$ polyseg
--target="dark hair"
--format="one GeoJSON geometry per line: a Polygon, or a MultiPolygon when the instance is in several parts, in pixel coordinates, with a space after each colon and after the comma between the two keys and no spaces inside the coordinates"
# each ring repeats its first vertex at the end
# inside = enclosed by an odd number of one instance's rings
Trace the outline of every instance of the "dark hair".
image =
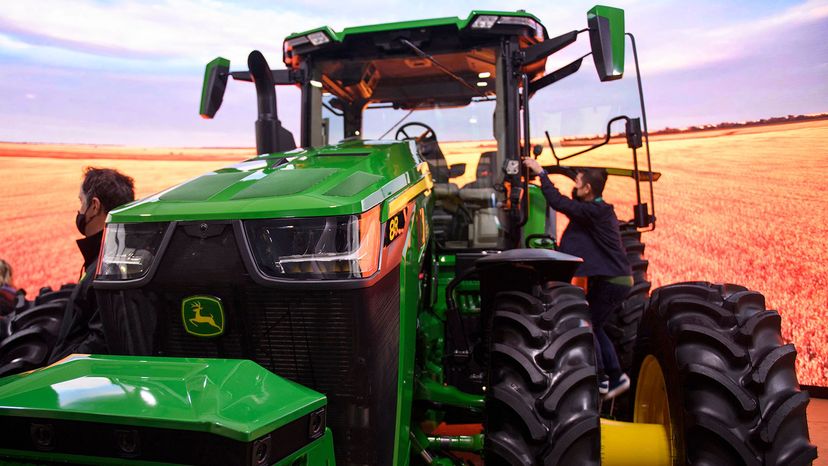
{"type": "Polygon", "coordinates": [[[582,174],[583,181],[591,186],[592,191],[595,197],[601,197],[607,180],[608,174],[607,170],[603,168],[581,168],[578,172],[582,174]]]}
{"type": "Polygon", "coordinates": [[[12,285],[13,274],[12,269],[10,265],[6,260],[0,259],[0,286],[12,285]]]}
{"type": "Polygon", "coordinates": [[[108,212],[116,207],[134,200],[134,183],[132,178],[121,173],[113,169],[103,168],[87,167],[84,171],[84,177],[82,185],[82,190],[87,198],[87,202],[96,196],[100,201],[104,212],[108,212]]]}

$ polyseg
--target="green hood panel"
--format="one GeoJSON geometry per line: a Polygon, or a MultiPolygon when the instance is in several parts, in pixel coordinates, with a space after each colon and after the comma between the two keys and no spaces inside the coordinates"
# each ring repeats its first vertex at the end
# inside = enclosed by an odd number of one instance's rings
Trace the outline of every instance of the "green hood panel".
{"type": "Polygon", "coordinates": [[[67,361],[29,373],[0,379],[0,416],[15,416],[95,422],[208,432],[244,442],[249,442],[326,405],[326,398],[317,392],[280,377],[249,360],[197,359],[92,355],[71,357],[67,361]]]}
{"type": "Polygon", "coordinates": [[[108,221],[115,223],[200,220],[224,220],[266,218],[322,216],[357,214],[368,210],[411,184],[420,180],[424,175],[418,171],[419,157],[413,154],[413,143],[392,141],[364,141],[354,140],[327,147],[308,149],[298,149],[287,153],[263,155],[204,175],[160,193],[112,211],[108,221]]]}

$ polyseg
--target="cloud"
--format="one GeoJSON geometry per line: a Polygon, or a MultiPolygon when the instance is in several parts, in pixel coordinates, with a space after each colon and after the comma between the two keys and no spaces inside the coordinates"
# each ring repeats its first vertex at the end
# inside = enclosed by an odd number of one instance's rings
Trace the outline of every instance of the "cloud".
{"type": "Polygon", "coordinates": [[[76,0],[69,4],[61,0],[41,0],[36,15],[29,2],[7,2],[0,13],[0,32],[14,37],[17,43],[61,49],[70,52],[117,58],[176,60],[201,64],[216,54],[224,54],[240,60],[254,47],[280,51],[282,38],[294,30],[317,26],[315,18],[272,8],[250,8],[208,0],[171,0],[156,2],[129,1],[113,3],[105,3],[89,0],[76,0]]]}
{"type": "Polygon", "coordinates": [[[722,16],[715,18],[702,14],[689,13],[690,19],[679,19],[673,24],[668,23],[674,19],[667,16],[650,17],[646,22],[661,21],[663,25],[660,29],[652,24],[648,27],[650,35],[637,34],[641,49],[646,51],[646,73],[653,74],[683,70],[690,70],[760,54],[780,36],[796,33],[801,26],[814,23],[824,23],[823,29],[828,32],[828,0],[809,0],[804,3],[792,6],[781,12],[767,12],[765,17],[754,17],[741,14],[735,9],[716,12],[722,16]]]}
{"type": "MultiPolygon", "coordinates": [[[[0,100],[6,102],[8,111],[0,115],[0,139],[144,144],[223,145],[252,144],[252,122],[255,118],[255,95],[251,86],[235,82],[228,90],[222,110],[212,123],[196,116],[203,65],[218,54],[230,59],[232,69],[244,68],[249,50],[262,49],[273,68],[281,67],[281,42],[287,34],[325,25],[341,31],[344,27],[432,17],[467,16],[473,7],[457,2],[392,0],[377,9],[373,0],[353,0],[333,5],[329,0],[277,4],[271,0],[246,0],[229,3],[215,0],[136,0],[114,1],[88,0],[40,0],[35,9],[30,2],[5,2],[0,12],[0,100]]],[[[825,87],[819,87],[820,80],[827,82],[828,44],[823,40],[828,28],[828,0],[748,2],[614,0],[614,4],[626,10],[627,28],[637,36],[653,128],[709,114],[702,122],[714,122],[713,118],[749,118],[754,115],[808,111],[825,102],[825,87]],[[764,99],[729,98],[745,87],[745,81],[762,84],[764,99]]],[[[618,100],[612,87],[598,84],[589,58],[580,73],[547,90],[534,107],[533,116],[553,115],[537,128],[561,126],[561,131],[571,131],[576,120],[555,123],[556,110],[577,112],[580,107],[618,100]]],[[[516,7],[498,0],[482,0],[473,6],[483,10],[525,8],[541,19],[552,35],[586,26],[586,11],[594,4],[594,0],[563,2],[524,0],[516,7]]],[[[279,89],[280,117],[288,125],[298,126],[296,90],[279,89]]],[[[562,65],[587,52],[590,44],[585,38],[551,59],[550,68],[562,65]]],[[[470,113],[461,120],[467,126],[470,113]]],[[[485,123],[489,116],[477,118],[485,123]]],[[[603,121],[601,116],[588,120],[603,121]]]]}

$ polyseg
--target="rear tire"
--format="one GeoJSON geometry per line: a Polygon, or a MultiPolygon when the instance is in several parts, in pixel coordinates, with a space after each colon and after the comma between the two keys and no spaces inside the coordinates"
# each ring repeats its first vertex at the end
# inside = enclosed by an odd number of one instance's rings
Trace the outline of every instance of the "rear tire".
{"type": "Polygon", "coordinates": [[[554,283],[544,290],[537,289],[532,295],[519,292],[501,292],[495,298],[489,357],[489,389],[486,394],[486,423],[485,460],[487,465],[598,465],[600,461],[600,430],[594,344],[587,303],[581,289],[565,283],[554,283]]]}
{"type": "MultiPolygon", "coordinates": [[[[650,355],[658,361],[664,377],[669,412],[674,428],[674,443],[679,459],[689,465],[808,465],[816,456],[816,448],[809,441],[806,413],[808,394],[800,391],[794,368],[796,352],[792,344],[783,344],[780,331],[781,318],[776,311],[766,310],[764,296],[736,285],[713,285],[703,281],[666,286],[656,290],[643,317],[636,347],[636,368],[650,355]]],[[[640,376],[635,373],[633,388],[640,376]]]]}

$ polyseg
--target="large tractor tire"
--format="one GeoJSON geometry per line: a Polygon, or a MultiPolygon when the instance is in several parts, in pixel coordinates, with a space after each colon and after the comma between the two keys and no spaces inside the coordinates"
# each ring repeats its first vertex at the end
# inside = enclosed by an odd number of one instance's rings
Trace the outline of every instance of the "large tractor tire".
{"type": "Polygon", "coordinates": [[[43,338],[40,330],[36,328],[29,328],[24,330],[17,332],[6,338],[0,344],[0,377],[38,368],[43,366],[47,362],[51,349],[50,345],[43,338]]]}
{"type": "Polygon", "coordinates": [[[554,283],[543,290],[538,289],[533,295],[519,292],[501,292],[495,299],[490,345],[489,380],[486,402],[485,464],[493,465],[598,465],[600,461],[600,433],[595,351],[587,303],[582,289],[565,283],[554,283]]]}
{"type": "Polygon", "coordinates": [[[736,285],[713,285],[702,281],[666,286],[656,290],[642,319],[636,349],[637,372],[634,376],[635,398],[635,422],[663,423],[673,441],[673,452],[679,464],[698,465],[775,465],[796,466],[810,464],[816,457],[816,448],[809,441],[806,413],[809,396],[799,389],[794,367],[796,352],[792,344],[784,344],[780,331],[781,317],[776,311],[766,310],[764,296],[736,285]]]}

